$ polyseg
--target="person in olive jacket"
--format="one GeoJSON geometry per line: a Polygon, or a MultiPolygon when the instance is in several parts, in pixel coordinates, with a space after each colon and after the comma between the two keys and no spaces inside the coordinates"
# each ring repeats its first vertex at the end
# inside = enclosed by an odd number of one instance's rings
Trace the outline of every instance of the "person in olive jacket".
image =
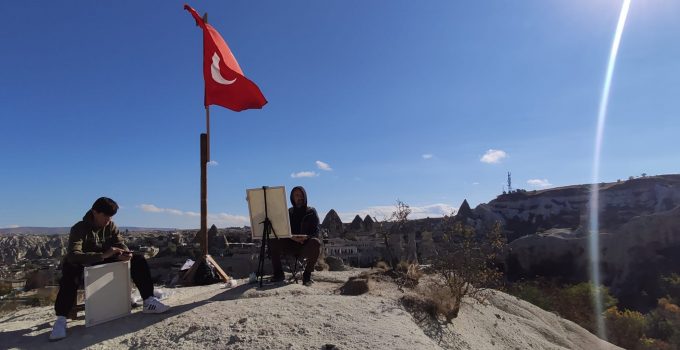
{"type": "Polygon", "coordinates": [[[298,186],[293,188],[290,195],[290,199],[293,207],[289,208],[289,215],[291,230],[293,237],[289,238],[274,239],[270,239],[270,255],[272,263],[273,273],[272,282],[279,282],[284,280],[284,275],[281,264],[281,254],[290,254],[306,260],[306,264],[303,274],[303,283],[306,287],[313,283],[311,275],[320,253],[321,246],[321,242],[318,237],[319,231],[319,218],[315,208],[307,206],[307,196],[303,187],[298,186]]]}
{"type": "Polygon", "coordinates": [[[153,296],[153,287],[149,267],[143,255],[133,254],[124,243],[124,239],[117,227],[111,219],[117,212],[118,206],[116,202],[106,197],[101,197],[94,202],[91,209],[84,215],[83,219],[71,228],[68,243],[67,254],[62,262],[62,276],[60,280],[58,293],[55,303],[55,310],[57,318],[50,336],[50,340],[58,340],[66,337],[66,319],[71,313],[76,303],[77,290],[83,276],[84,267],[94,265],[119,261],[130,261],[130,271],[132,279],[138,289],[143,300],[143,313],[161,313],[166,311],[170,308],[153,296]]]}

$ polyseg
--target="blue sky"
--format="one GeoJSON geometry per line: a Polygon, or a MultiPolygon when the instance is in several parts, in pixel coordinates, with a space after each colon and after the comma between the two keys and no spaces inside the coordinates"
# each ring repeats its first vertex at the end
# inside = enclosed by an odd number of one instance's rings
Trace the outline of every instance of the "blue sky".
{"type": "MultiPolygon", "coordinates": [[[[357,214],[384,217],[398,198],[415,208],[414,217],[440,216],[467,199],[473,207],[491,200],[503,190],[507,171],[512,171],[514,188],[534,189],[590,182],[597,112],[609,52],[622,2],[610,0],[534,1],[267,1],[191,2],[199,13],[208,12],[210,22],[228,42],[246,76],[257,83],[269,102],[263,109],[236,113],[214,105],[211,109],[211,156],[215,163],[208,168],[209,223],[219,227],[247,225],[246,189],[265,185],[304,186],[322,218],[333,207],[346,222],[357,214]]],[[[204,131],[201,32],[180,2],[5,2],[0,3],[0,79],[0,226],[69,226],[76,222],[99,195],[113,197],[122,207],[114,221],[123,226],[195,228],[199,226],[199,134],[204,131]]],[[[633,175],[680,173],[680,2],[672,0],[633,1],[621,44],[613,82],[603,146],[601,181],[613,181],[633,175]]]]}

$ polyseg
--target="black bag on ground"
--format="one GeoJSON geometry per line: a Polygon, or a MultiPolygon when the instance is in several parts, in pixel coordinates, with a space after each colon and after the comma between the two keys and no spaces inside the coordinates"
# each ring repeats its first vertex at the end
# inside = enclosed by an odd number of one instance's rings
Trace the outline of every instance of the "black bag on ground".
{"type": "Polygon", "coordinates": [[[201,261],[198,266],[195,273],[194,278],[194,285],[207,285],[216,283],[221,281],[221,280],[216,272],[214,267],[206,261],[201,261]]]}

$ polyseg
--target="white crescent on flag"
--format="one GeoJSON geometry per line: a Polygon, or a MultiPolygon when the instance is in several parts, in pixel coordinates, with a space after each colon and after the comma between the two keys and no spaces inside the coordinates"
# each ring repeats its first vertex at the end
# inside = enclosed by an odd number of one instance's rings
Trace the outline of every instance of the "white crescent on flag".
{"type": "Polygon", "coordinates": [[[223,77],[220,72],[219,65],[220,59],[217,53],[214,53],[212,57],[211,74],[213,80],[220,84],[226,85],[230,85],[236,81],[236,77],[232,80],[228,80],[223,77]]]}

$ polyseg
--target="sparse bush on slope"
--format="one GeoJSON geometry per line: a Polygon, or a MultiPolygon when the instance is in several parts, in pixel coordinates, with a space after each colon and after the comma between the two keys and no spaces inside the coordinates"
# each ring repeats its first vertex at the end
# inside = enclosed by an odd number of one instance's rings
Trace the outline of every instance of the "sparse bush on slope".
{"type": "Polygon", "coordinates": [[[478,236],[474,229],[459,222],[450,223],[450,228],[444,237],[444,243],[437,249],[437,255],[433,260],[432,268],[437,278],[423,291],[423,297],[432,301],[423,305],[436,309],[438,314],[444,316],[447,322],[451,322],[453,318],[457,317],[463,298],[467,296],[483,303],[491,292],[489,288],[500,287],[502,278],[502,272],[496,265],[496,259],[502,252],[505,246],[505,240],[503,236],[500,223],[496,223],[487,233],[478,236]]]}

